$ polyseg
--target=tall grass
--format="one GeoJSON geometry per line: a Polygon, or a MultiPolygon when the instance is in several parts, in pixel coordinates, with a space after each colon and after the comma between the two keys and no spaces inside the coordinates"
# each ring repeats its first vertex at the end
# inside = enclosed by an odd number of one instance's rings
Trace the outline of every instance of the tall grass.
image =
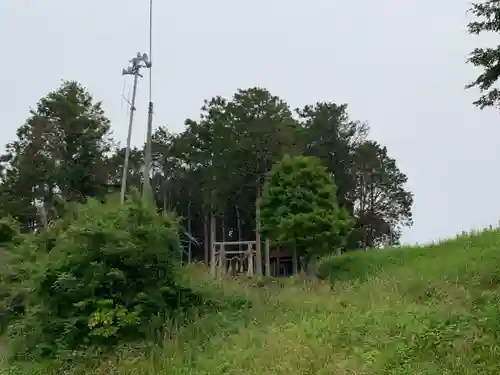
{"type": "MultiPolygon", "coordinates": [[[[193,318],[189,324],[182,322],[172,323],[168,334],[162,338],[162,345],[146,348],[125,348],[88,372],[93,374],[204,375],[235,374],[276,375],[406,374],[467,375],[500,374],[500,231],[489,230],[426,247],[385,250],[346,255],[323,260],[320,266],[320,276],[325,279],[312,282],[297,277],[285,280],[213,280],[199,267],[191,267],[187,283],[212,298],[242,302],[223,305],[228,307],[193,318]]],[[[37,367],[41,374],[49,374],[49,369],[37,367]]],[[[17,369],[26,375],[28,369],[17,369]]]]}

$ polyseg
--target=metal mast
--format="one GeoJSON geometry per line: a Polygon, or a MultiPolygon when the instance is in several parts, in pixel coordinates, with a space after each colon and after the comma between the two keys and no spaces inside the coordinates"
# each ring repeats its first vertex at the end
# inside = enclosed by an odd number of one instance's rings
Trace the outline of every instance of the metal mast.
{"type": "MultiPolygon", "coordinates": [[[[152,127],[153,113],[152,90],[152,78],[151,59],[149,62],[149,98],[148,111],[147,130],[146,141],[144,151],[144,160],[143,183],[143,199],[152,199],[153,197],[150,181],[150,174],[152,159],[152,127]]],[[[149,58],[152,59],[152,32],[153,6],[153,0],[150,0],[149,5],[149,58]]]]}
{"type": "Polygon", "coordinates": [[[143,68],[148,68],[151,66],[147,54],[138,52],[136,56],[129,61],[132,65],[122,71],[122,75],[133,75],[134,79],[131,103],[130,104],[130,110],[128,130],[127,141],[125,153],[121,186],[121,194],[120,198],[122,203],[124,203],[127,184],[131,143],[131,139],[134,115],[136,109],[135,105],[138,81],[138,77],[143,77],[140,71],[143,68]]]}

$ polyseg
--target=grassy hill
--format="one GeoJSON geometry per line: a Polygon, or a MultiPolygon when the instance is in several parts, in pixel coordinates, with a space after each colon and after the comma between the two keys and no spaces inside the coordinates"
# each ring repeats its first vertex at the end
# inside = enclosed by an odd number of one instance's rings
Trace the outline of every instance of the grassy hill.
{"type": "MultiPolygon", "coordinates": [[[[491,230],[426,247],[392,249],[345,255],[323,260],[319,271],[324,281],[309,282],[296,278],[285,280],[243,280],[212,281],[200,268],[192,267],[190,282],[196,289],[217,298],[233,302],[225,309],[195,319],[189,324],[172,324],[170,335],[162,338],[163,348],[140,348],[152,354],[138,355],[139,349],[123,349],[117,358],[113,358],[88,373],[97,374],[200,375],[239,374],[271,375],[414,374],[459,375],[500,374],[500,232],[491,230]]],[[[16,373],[50,373],[49,369],[32,364],[16,373]]]]}

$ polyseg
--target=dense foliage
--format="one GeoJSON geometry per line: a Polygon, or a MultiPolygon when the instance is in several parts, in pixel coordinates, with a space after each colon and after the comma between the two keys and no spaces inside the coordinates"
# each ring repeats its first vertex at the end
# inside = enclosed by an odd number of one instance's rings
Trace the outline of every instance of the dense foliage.
{"type": "Polygon", "coordinates": [[[16,354],[45,356],[60,350],[75,350],[89,347],[114,345],[120,340],[128,340],[143,337],[150,331],[156,319],[158,330],[172,312],[191,306],[198,301],[197,297],[179,285],[179,259],[180,245],[177,220],[173,217],[158,215],[155,209],[138,199],[133,199],[121,205],[112,200],[104,204],[94,200],[78,207],[53,229],[39,235],[27,237],[15,250],[18,256],[22,253],[22,266],[19,257],[12,260],[13,266],[17,266],[18,284],[24,286],[23,314],[10,325],[9,332],[14,344],[16,354]]]}
{"type": "MultiPolygon", "coordinates": [[[[347,250],[379,246],[388,243],[397,243],[403,227],[411,225],[412,194],[406,188],[406,175],[401,172],[385,147],[368,139],[369,124],[349,119],[347,105],[324,102],[308,105],[295,111],[281,98],[262,88],[252,88],[237,91],[232,98],[215,97],[205,102],[198,119],[187,119],[184,131],[174,135],[164,127],[158,128],[154,134],[151,181],[158,208],[165,211],[175,211],[183,218],[182,225],[195,241],[190,246],[194,259],[209,260],[210,222],[216,220],[216,239],[221,240],[252,240],[256,238],[257,203],[267,173],[273,164],[281,160],[284,154],[311,156],[317,157],[335,178],[337,202],[355,219],[355,229],[345,246],[347,250]]],[[[125,151],[111,139],[110,125],[101,108],[83,86],[75,82],[64,82],[58,89],[41,99],[24,125],[19,128],[16,139],[8,145],[6,154],[1,158],[0,217],[9,215],[18,220],[23,231],[32,231],[63,216],[67,202],[81,202],[90,197],[101,199],[108,193],[119,188],[125,151]]],[[[142,187],[143,151],[132,148],[127,189],[142,187]]]]}
{"type": "Polygon", "coordinates": [[[299,255],[307,263],[320,255],[331,253],[334,249],[343,247],[352,226],[352,222],[346,210],[339,207],[336,196],[336,187],[333,180],[318,158],[301,156],[293,157],[286,155],[282,160],[274,165],[268,175],[268,179],[265,184],[260,202],[261,215],[260,219],[262,232],[274,241],[288,246],[297,250],[299,255]]]}
{"type": "Polygon", "coordinates": [[[9,216],[0,218],[0,246],[4,245],[7,246],[19,235],[20,231],[19,225],[17,221],[13,218],[9,216]]]}
{"type": "MultiPolygon", "coordinates": [[[[483,71],[476,79],[467,86],[467,88],[478,87],[481,93],[480,98],[473,103],[482,109],[486,107],[494,106],[497,107],[500,103],[500,90],[494,86],[500,76],[500,45],[492,47],[479,47],[474,49],[470,54],[468,62],[474,66],[482,69],[483,71]]],[[[485,1],[477,1],[473,3],[470,11],[475,18],[473,21],[468,24],[468,30],[470,34],[477,35],[485,33],[500,33],[500,0],[487,0],[485,1]]]]}

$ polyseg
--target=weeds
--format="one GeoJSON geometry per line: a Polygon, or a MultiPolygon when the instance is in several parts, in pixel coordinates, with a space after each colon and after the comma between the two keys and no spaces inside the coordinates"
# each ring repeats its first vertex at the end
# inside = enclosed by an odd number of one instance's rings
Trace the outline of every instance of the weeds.
{"type": "MultiPolygon", "coordinates": [[[[298,277],[276,281],[267,279],[258,283],[250,279],[211,280],[203,267],[194,266],[186,270],[185,281],[192,289],[218,303],[202,313],[192,315],[189,324],[182,322],[172,323],[160,346],[123,346],[113,357],[87,367],[87,374],[202,375],[257,375],[354,374],[378,375],[423,374],[449,375],[498,374],[500,359],[500,320],[498,274],[500,267],[500,232],[491,230],[429,247],[377,251],[328,259],[321,264],[324,280],[310,281],[298,277]],[[349,266],[353,273],[349,277],[349,266]]],[[[22,368],[18,374],[36,374],[22,368]]]]}

